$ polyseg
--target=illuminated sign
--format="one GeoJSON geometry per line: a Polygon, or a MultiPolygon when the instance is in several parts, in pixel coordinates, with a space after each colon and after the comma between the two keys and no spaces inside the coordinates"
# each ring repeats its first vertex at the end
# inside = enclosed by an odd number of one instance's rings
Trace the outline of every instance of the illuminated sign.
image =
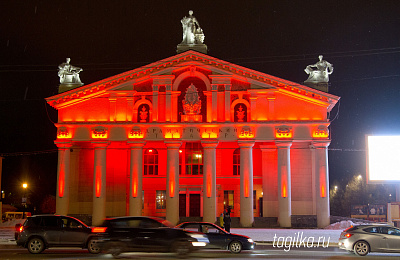
{"type": "Polygon", "coordinates": [[[95,139],[104,139],[108,138],[108,133],[107,129],[96,129],[92,130],[92,138],[95,139]]]}
{"type": "Polygon", "coordinates": [[[378,183],[396,183],[400,182],[400,136],[367,136],[367,169],[368,181],[378,183]]]}
{"type": "Polygon", "coordinates": [[[169,128],[171,129],[166,129],[164,136],[164,138],[169,139],[177,139],[181,138],[181,136],[180,129],[176,128],[173,129],[169,128]]]}
{"type": "Polygon", "coordinates": [[[218,136],[217,132],[219,131],[218,129],[210,128],[204,128],[202,133],[201,136],[202,138],[209,139],[214,138],[218,138],[218,136]]]}
{"type": "Polygon", "coordinates": [[[288,126],[280,126],[275,128],[275,137],[278,138],[292,138],[293,136],[292,128],[288,126]]]}

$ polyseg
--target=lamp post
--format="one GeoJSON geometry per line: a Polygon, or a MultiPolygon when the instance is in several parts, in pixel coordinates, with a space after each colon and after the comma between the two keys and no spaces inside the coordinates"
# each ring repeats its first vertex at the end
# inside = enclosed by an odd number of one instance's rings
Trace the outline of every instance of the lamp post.
{"type": "Polygon", "coordinates": [[[26,204],[27,200],[26,195],[26,190],[28,186],[27,183],[23,183],[22,186],[24,190],[22,199],[23,211],[22,219],[24,219],[25,213],[26,204]]]}

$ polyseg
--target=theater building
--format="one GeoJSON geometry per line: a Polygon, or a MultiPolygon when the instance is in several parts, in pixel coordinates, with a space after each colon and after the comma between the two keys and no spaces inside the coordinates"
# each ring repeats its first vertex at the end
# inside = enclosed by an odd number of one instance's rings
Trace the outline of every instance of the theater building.
{"type": "Polygon", "coordinates": [[[227,62],[189,48],[176,55],[130,71],[86,85],[81,84],[78,75],[80,69],[70,65],[68,59],[59,70],[65,74],[60,79],[59,94],[46,99],[51,106],[58,110],[57,137],[55,143],[59,149],[56,206],[57,214],[92,216],[92,225],[98,225],[104,217],[134,215],[156,216],[164,217],[176,225],[184,217],[198,217],[209,222],[215,222],[226,206],[232,206],[232,217],[239,217],[241,226],[252,227],[255,217],[276,217],[280,226],[289,228],[292,224],[292,216],[317,216],[318,227],[329,225],[329,182],[327,149],[330,142],[328,114],[340,98],[326,92],[259,72],[227,62]]]}

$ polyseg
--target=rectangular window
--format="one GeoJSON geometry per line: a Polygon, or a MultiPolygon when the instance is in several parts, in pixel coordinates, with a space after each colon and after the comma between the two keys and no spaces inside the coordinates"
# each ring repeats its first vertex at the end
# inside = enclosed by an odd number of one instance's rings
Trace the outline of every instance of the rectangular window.
{"type": "Polygon", "coordinates": [[[225,190],[224,193],[224,207],[230,206],[233,210],[234,206],[234,191],[232,190],[225,190]]]}
{"type": "Polygon", "coordinates": [[[157,190],[156,193],[156,209],[166,209],[166,191],[164,190],[157,190]]]}
{"type": "Polygon", "coordinates": [[[258,208],[256,207],[257,203],[256,190],[254,190],[253,193],[253,209],[254,209],[258,208]]]}

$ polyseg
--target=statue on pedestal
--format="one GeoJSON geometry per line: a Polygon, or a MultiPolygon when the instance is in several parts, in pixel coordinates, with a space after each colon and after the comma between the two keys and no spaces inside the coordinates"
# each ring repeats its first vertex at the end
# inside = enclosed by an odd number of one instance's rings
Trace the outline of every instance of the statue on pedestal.
{"type": "Polygon", "coordinates": [[[181,43],[182,44],[202,44],[204,41],[205,36],[204,35],[203,31],[200,26],[196,18],[192,15],[194,11],[190,10],[189,12],[189,16],[187,17],[182,18],[181,21],[183,29],[183,39],[181,43]]]}
{"type": "Polygon", "coordinates": [[[319,61],[316,63],[312,65],[308,65],[304,71],[308,74],[309,74],[309,78],[304,82],[317,83],[325,83],[329,82],[329,75],[333,73],[333,65],[328,62],[324,60],[322,55],[319,55],[319,61]]]}
{"type": "Polygon", "coordinates": [[[83,69],[78,67],[72,66],[70,63],[70,58],[67,58],[65,62],[59,65],[58,69],[59,67],[58,75],[60,79],[60,83],[63,84],[83,84],[79,78],[79,74],[83,69]]]}

